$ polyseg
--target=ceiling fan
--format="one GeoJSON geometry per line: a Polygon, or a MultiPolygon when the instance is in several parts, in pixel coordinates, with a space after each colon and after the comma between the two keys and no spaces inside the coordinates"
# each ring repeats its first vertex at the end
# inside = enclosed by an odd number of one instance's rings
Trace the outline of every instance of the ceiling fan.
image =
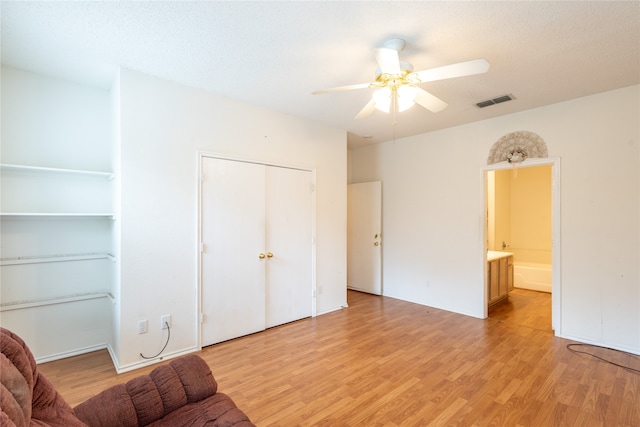
{"type": "Polygon", "coordinates": [[[384,43],[384,47],[375,50],[375,58],[379,66],[376,72],[375,82],[350,85],[315,91],[311,94],[321,94],[367,88],[375,88],[372,98],[354,118],[361,119],[371,115],[375,109],[387,112],[405,111],[416,103],[433,112],[438,112],[446,108],[448,104],[437,97],[418,87],[422,83],[488,72],[489,64],[485,59],[478,59],[414,72],[412,64],[399,61],[399,52],[405,48],[405,41],[401,39],[391,39],[384,43]]]}

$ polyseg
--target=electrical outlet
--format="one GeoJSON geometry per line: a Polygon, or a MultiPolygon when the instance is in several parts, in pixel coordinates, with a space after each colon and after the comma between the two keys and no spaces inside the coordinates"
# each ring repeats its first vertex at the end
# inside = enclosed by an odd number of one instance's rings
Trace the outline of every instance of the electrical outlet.
{"type": "Polygon", "coordinates": [[[146,320],[142,320],[138,321],[138,334],[148,333],[148,321],[146,320]]]}
{"type": "Polygon", "coordinates": [[[170,328],[171,326],[171,315],[165,315],[161,316],[161,329],[167,329],[167,324],[170,328]]]}

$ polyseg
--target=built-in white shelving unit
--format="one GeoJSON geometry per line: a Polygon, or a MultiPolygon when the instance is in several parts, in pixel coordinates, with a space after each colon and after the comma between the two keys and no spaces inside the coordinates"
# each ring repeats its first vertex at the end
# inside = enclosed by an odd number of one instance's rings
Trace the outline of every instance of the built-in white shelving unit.
{"type": "Polygon", "coordinates": [[[38,362],[55,359],[106,347],[111,336],[117,261],[114,256],[114,173],[108,170],[112,168],[111,105],[109,92],[3,67],[2,94],[2,110],[11,112],[10,119],[2,115],[2,162],[0,166],[0,219],[2,238],[0,258],[0,321],[3,326],[16,332],[30,345],[38,362]]]}
{"type": "MultiPolygon", "coordinates": [[[[14,266],[18,265],[106,260],[114,261],[109,251],[99,252],[86,252],[87,249],[106,248],[110,246],[107,230],[111,227],[100,220],[113,219],[113,212],[106,209],[112,207],[110,183],[114,176],[111,172],[67,169],[2,163],[0,167],[2,174],[2,212],[3,226],[10,232],[15,229],[21,241],[11,239],[10,234],[4,238],[9,240],[0,259],[0,266],[14,266]],[[75,219],[82,220],[84,227],[76,228],[75,224],[60,223],[65,219],[75,219]],[[92,240],[82,239],[82,235],[92,230],[92,240]],[[19,221],[30,219],[39,223],[19,224],[19,221]],[[28,245],[29,240],[38,242],[38,247],[28,245]],[[100,235],[104,236],[104,243],[95,238],[100,235]],[[67,252],[76,247],[78,252],[67,252]]],[[[4,297],[0,306],[13,305],[11,301],[7,303],[4,297]]]]}
{"type": "MultiPolygon", "coordinates": [[[[109,172],[2,163],[0,167],[2,193],[0,197],[3,245],[0,260],[2,287],[0,307],[3,323],[15,329],[17,324],[23,324],[29,319],[43,319],[37,327],[47,335],[59,333],[68,334],[76,328],[82,329],[82,321],[104,331],[110,330],[115,258],[112,254],[112,231],[114,216],[112,209],[112,183],[114,175],[109,172]],[[55,331],[46,331],[49,325],[55,326],[55,331]]],[[[51,345],[52,351],[45,350],[40,359],[48,360],[94,349],[96,344],[85,338],[88,345],[84,348],[82,334],[75,330],[73,336],[80,340],[78,344],[51,345]]]]}

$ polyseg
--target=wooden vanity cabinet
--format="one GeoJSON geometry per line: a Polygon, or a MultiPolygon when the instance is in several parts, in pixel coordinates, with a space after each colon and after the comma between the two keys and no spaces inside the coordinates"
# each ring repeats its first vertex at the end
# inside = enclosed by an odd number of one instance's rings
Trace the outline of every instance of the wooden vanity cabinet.
{"type": "Polygon", "coordinates": [[[487,280],[488,288],[488,304],[489,306],[508,298],[508,292],[513,289],[513,256],[509,255],[488,261],[487,272],[488,276],[487,280]]]}

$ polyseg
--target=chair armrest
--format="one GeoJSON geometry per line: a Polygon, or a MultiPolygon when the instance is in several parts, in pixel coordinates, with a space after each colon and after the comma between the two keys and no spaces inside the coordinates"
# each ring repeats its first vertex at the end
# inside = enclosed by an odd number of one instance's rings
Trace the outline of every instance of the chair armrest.
{"type": "Polygon", "coordinates": [[[133,427],[144,426],[160,419],[179,408],[188,404],[197,402],[214,395],[217,391],[217,384],[206,362],[197,355],[190,355],[173,360],[169,364],[157,367],[149,375],[145,375],[135,378],[127,383],[114,386],[104,391],[75,407],[74,410],[79,419],[92,427],[104,427],[116,425],[127,427],[133,427]]]}

